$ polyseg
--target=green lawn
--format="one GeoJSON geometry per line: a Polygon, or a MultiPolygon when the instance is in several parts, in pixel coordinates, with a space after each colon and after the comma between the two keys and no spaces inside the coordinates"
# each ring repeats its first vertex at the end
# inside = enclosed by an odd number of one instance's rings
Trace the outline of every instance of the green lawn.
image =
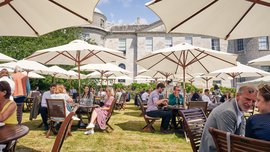
{"type": "MultiPolygon", "coordinates": [[[[140,110],[131,103],[129,103],[124,111],[115,110],[113,115],[111,118],[110,123],[115,130],[109,133],[100,131],[96,131],[94,135],[84,135],[82,131],[76,130],[77,122],[74,122],[74,126],[72,132],[72,136],[68,137],[65,141],[63,145],[61,150],[64,152],[69,151],[108,151],[112,152],[121,151],[147,151],[151,152],[156,151],[169,151],[188,152],[192,151],[190,144],[186,142],[184,137],[180,134],[160,134],[159,131],[160,122],[156,122],[154,127],[155,127],[157,131],[154,133],[141,132],[142,127],[145,125],[144,118],[139,116],[140,110]]],[[[28,120],[29,116],[29,113],[24,113],[23,118],[23,124],[28,126],[30,128],[30,132],[25,136],[18,141],[16,150],[19,152],[50,151],[52,147],[55,140],[55,136],[51,134],[50,138],[45,138],[45,132],[42,127],[38,129],[38,126],[41,122],[41,118],[39,114],[38,119],[31,121],[28,120]]]]}

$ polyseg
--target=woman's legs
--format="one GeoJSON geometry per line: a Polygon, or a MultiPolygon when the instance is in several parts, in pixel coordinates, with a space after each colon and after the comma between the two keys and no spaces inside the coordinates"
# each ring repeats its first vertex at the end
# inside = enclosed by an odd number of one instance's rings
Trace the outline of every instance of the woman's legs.
{"type": "Polygon", "coordinates": [[[90,134],[94,134],[94,123],[96,122],[97,116],[97,112],[94,110],[92,113],[91,119],[90,122],[86,128],[88,129],[90,129],[83,134],[89,135],[90,134]]]}
{"type": "Polygon", "coordinates": [[[92,113],[91,119],[90,123],[93,124],[95,124],[97,117],[97,112],[94,110],[92,113]]]}

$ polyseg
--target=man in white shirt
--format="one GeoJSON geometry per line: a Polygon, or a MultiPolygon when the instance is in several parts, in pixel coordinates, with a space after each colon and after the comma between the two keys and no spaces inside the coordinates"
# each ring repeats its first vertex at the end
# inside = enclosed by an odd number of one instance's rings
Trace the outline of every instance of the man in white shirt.
{"type": "Polygon", "coordinates": [[[141,96],[143,104],[147,104],[148,99],[151,92],[151,89],[148,89],[148,90],[144,92],[141,96]]]}
{"type": "Polygon", "coordinates": [[[208,102],[208,106],[211,105],[215,104],[211,101],[210,96],[210,94],[209,89],[205,89],[204,92],[204,94],[202,96],[202,100],[208,102]]]}
{"type": "Polygon", "coordinates": [[[44,125],[44,129],[47,130],[48,130],[48,125],[47,121],[48,119],[48,115],[47,106],[46,99],[50,99],[51,98],[51,94],[54,94],[56,86],[56,84],[52,84],[50,87],[50,90],[43,93],[42,97],[41,106],[40,112],[41,114],[42,120],[44,125]]]}

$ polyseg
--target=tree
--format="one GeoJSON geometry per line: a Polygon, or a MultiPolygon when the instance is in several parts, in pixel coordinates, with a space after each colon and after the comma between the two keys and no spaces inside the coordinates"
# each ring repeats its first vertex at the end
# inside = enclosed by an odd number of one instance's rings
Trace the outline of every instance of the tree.
{"type": "MultiPolygon", "coordinates": [[[[20,60],[34,53],[35,51],[48,48],[66,44],[74,40],[79,38],[81,31],[81,29],[77,28],[66,28],[38,37],[0,37],[0,52],[7,55],[12,57],[18,60],[20,60]]],[[[34,87],[38,86],[42,90],[47,90],[52,82],[52,78],[50,76],[46,76],[46,78],[41,80],[35,79],[33,79],[29,82],[31,82],[31,86],[34,87]]],[[[68,81],[63,80],[60,82],[66,86],[70,86],[69,85],[68,81]]],[[[70,69],[72,67],[70,66],[60,66],[66,69],[70,69]]]]}

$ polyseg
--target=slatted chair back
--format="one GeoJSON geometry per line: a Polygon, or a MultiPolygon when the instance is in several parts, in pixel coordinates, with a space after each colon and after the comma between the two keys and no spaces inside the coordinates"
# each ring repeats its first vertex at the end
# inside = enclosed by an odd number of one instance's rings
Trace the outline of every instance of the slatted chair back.
{"type": "Polygon", "coordinates": [[[197,108],[199,108],[203,109],[203,110],[206,115],[207,111],[208,102],[202,101],[192,101],[188,103],[188,109],[197,108]]]}
{"type": "Polygon", "coordinates": [[[140,95],[139,93],[137,96],[138,104],[140,105],[141,113],[142,111],[142,116],[143,116],[146,123],[146,124],[143,128],[142,130],[145,131],[149,131],[153,132],[155,131],[155,127],[154,129],[153,125],[155,121],[161,119],[158,117],[151,117],[147,116],[145,108],[140,95]]]}
{"type": "Polygon", "coordinates": [[[233,134],[213,128],[210,127],[209,130],[212,136],[216,146],[217,152],[270,152],[270,142],[246,137],[233,134]]]}
{"type": "Polygon", "coordinates": [[[48,112],[49,128],[47,133],[46,136],[48,138],[50,134],[50,131],[53,131],[54,134],[58,134],[57,133],[54,123],[55,125],[55,122],[63,122],[65,120],[66,116],[66,110],[65,103],[64,99],[46,99],[48,112]]]}
{"type": "Polygon", "coordinates": [[[115,108],[119,110],[124,109],[124,108],[126,101],[126,96],[127,94],[126,93],[122,93],[119,99],[119,101],[116,101],[116,103],[115,108]]]}
{"type": "Polygon", "coordinates": [[[122,93],[120,100],[121,105],[120,109],[125,109],[126,100],[127,94],[126,93],[122,93]]]}
{"type": "Polygon", "coordinates": [[[182,116],[184,123],[184,129],[186,133],[190,140],[191,145],[193,150],[193,152],[197,152],[199,149],[199,147],[201,142],[201,138],[206,121],[207,118],[203,110],[199,108],[196,108],[192,109],[180,110],[180,115],[182,116]]]}
{"type": "Polygon", "coordinates": [[[106,128],[107,133],[108,131],[108,127],[113,130],[114,130],[110,124],[109,125],[109,121],[114,111],[115,106],[117,99],[114,99],[112,103],[108,112],[106,123],[107,127],[106,128]]]}
{"type": "Polygon", "coordinates": [[[74,112],[70,112],[68,116],[66,117],[64,121],[61,125],[60,129],[56,137],[52,150],[52,152],[58,152],[60,151],[64,141],[68,133],[69,129],[68,129],[70,125],[73,125],[71,124],[72,120],[72,115],[73,117],[75,113],[74,112]]]}
{"type": "Polygon", "coordinates": [[[48,118],[55,119],[55,118],[57,119],[61,118],[60,119],[62,118],[65,119],[66,115],[66,112],[65,103],[64,99],[46,99],[48,111],[48,118]]]}
{"type": "Polygon", "coordinates": [[[146,110],[142,101],[140,94],[138,94],[137,97],[138,103],[140,107],[142,114],[144,117],[145,119],[146,111],[146,110]]]}

